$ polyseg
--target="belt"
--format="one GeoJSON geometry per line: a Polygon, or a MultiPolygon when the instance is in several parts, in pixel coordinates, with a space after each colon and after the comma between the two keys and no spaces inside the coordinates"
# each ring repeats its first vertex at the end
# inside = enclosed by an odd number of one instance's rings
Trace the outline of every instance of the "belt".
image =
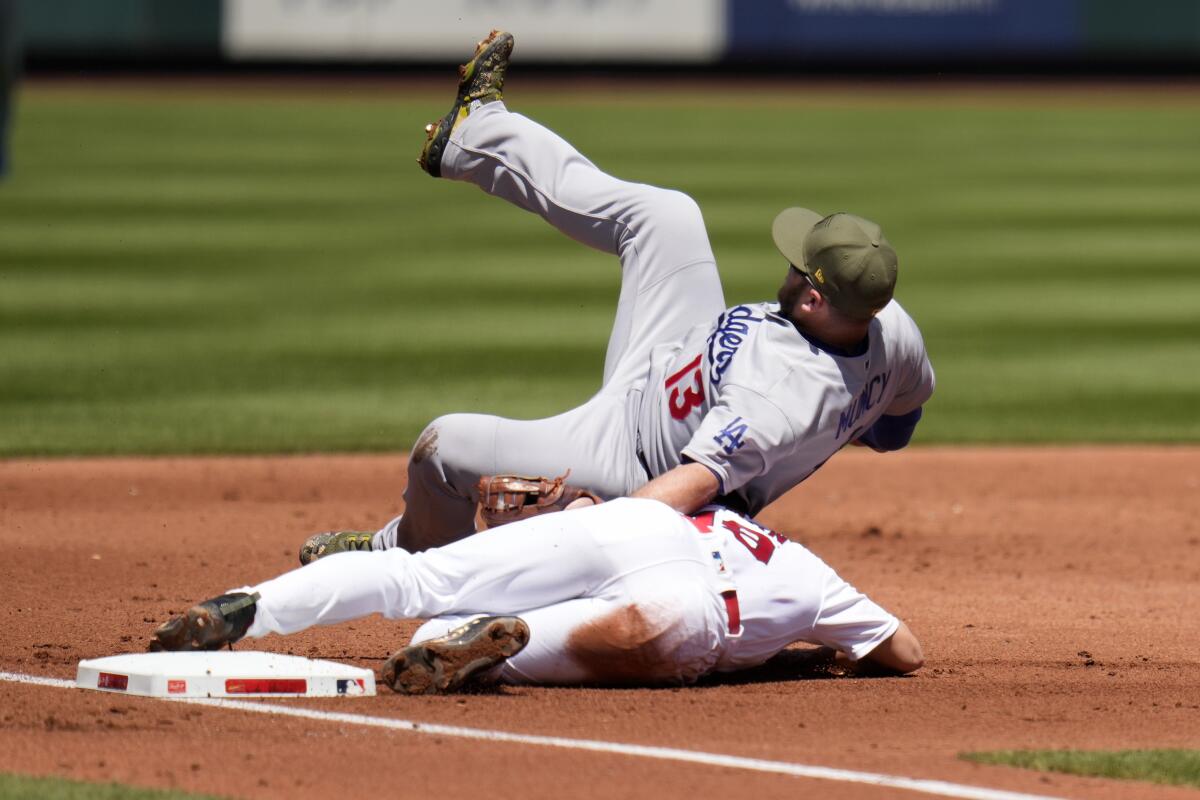
{"type": "MultiPolygon", "coordinates": [[[[726,609],[728,634],[732,637],[740,636],[742,632],[740,606],[735,585],[719,549],[713,549],[708,541],[704,543],[712,558],[711,563],[717,578],[718,588],[726,609]]],[[[695,516],[683,516],[692,524],[703,541],[705,537],[711,535],[714,515],[712,510],[695,516]]]]}
{"type": "Polygon", "coordinates": [[[740,608],[738,600],[736,589],[728,589],[720,593],[724,601],[727,613],[728,625],[728,632],[733,636],[739,636],[741,632],[740,608]]]}
{"type": "Polygon", "coordinates": [[[640,430],[636,432],[635,444],[636,456],[645,474],[648,481],[654,478],[643,450],[642,441],[640,430]]]}

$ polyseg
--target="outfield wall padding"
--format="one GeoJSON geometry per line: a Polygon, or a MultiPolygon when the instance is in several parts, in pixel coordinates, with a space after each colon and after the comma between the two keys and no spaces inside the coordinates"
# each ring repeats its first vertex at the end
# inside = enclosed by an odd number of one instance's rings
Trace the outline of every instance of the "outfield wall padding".
{"type": "Polygon", "coordinates": [[[519,33],[522,58],[531,63],[669,63],[707,65],[724,62],[807,63],[854,66],[874,63],[1048,61],[1085,63],[1099,59],[1200,61],[1200,3],[1195,0],[774,0],[508,0],[489,4],[471,0],[450,0],[421,4],[401,0],[19,0],[26,51],[34,60],[163,61],[210,58],[214,62],[352,62],[427,63],[461,61],[463,45],[496,25],[519,33]]]}

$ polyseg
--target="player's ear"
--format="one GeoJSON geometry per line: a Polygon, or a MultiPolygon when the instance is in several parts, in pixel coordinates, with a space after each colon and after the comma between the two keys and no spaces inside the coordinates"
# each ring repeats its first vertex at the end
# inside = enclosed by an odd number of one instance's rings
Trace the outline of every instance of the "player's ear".
{"type": "Polygon", "coordinates": [[[802,296],[800,304],[804,311],[811,313],[822,309],[828,302],[821,293],[815,288],[809,286],[806,287],[802,296]]]}

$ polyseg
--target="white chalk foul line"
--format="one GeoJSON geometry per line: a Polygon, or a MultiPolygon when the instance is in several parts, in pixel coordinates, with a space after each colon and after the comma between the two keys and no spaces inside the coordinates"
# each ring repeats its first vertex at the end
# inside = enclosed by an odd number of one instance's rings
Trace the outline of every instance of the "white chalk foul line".
{"type": "Polygon", "coordinates": [[[10,682],[46,686],[58,688],[75,688],[75,682],[73,681],[16,673],[0,672],[0,680],[10,682]]]}
{"type": "MultiPolygon", "coordinates": [[[[695,764],[842,782],[863,784],[968,800],[1062,800],[1051,796],[1028,794],[946,782],[751,758],[699,751],[593,740],[523,734],[335,712],[238,700],[167,698],[168,702],[202,705],[265,714],[474,740],[560,748],[695,764]]],[[[11,682],[61,688],[76,688],[72,681],[0,671],[0,680],[11,682]]]]}

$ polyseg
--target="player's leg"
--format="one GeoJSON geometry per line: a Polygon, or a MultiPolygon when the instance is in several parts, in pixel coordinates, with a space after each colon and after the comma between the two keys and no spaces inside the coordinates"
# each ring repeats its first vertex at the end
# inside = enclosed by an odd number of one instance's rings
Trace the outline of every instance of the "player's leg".
{"type": "MultiPolygon", "coordinates": [[[[506,660],[485,679],[512,684],[569,685],[592,684],[675,684],[692,682],[712,668],[720,654],[725,638],[722,628],[726,623],[722,603],[711,585],[710,567],[697,562],[671,561],[636,571],[605,587],[601,596],[577,598],[518,614],[528,627],[529,640],[520,653],[506,660]]],[[[413,635],[413,644],[434,639],[470,620],[471,616],[459,615],[430,619],[413,635]]]]}
{"type": "Polygon", "coordinates": [[[644,500],[620,500],[590,508],[541,516],[487,531],[443,547],[415,554],[398,548],[382,551],[342,553],[325,558],[261,584],[237,590],[259,593],[257,612],[247,635],[260,636],[269,632],[292,633],[317,624],[332,624],[378,612],[390,618],[430,617],[469,613],[510,614],[543,607],[581,596],[603,596],[606,588],[624,575],[663,562],[688,561],[708,567],[698,545],[680,529],[680,517],[664,505],[644,500]]]}
{"type": "MultiPolygon", "coordinates": [[[[585,594],[528,611],[503,606],[502,616],[457,613],[432,619],[419,628],[412,641],[389,659],[383,670],[384,681],[403,693],[424,693],[458,685],[465,681],[544,685],[617,684],[634,685],[691,683],[714,667],[724,649],[728,621],[712,565],[705,560],[694,531],[669,510],[659,506],[635,516],[598,510],[588,515],[576,512],[552,516],[560,518],[603,520],[604,526],[598,536],[581,524],[562,545],[570,548],[600,546],[585,559],[591,566],[607,561],[611,566],[605,578],[602,570],[571,587],[585,594]],[[650,524],[651,530],[638,530],[638,524],[650,524]]],[[[553,591],[527,595],[525,599],[566,594],[556,587],[553,591]]],[[[568,568],[567,582],[578,577],[568,568]]]]}
{"type": "Polygon", "coordinates": [[[481,188],[539,214],[565,233],[589,245],[620,256],[623,272],[621,294],[605,362],[604,391],[585,406],[554,418],[527,422],[474,415],[452,415],[433,422],[418,441],[409,465],[405,515],[381,529],[372,543],[376,548],[398,545],[412,551],[442,544],[472,533],[477,496],[474,486],[480,475],[502,473],[556,476],[571,468],[573,481],[607,497],[627,493],[645,481],[634,452],[636,409],[626,409],[627,392],[644,373],[650,347],[678,336],[698,321],[711,319],[723,309],[723,298],[702,218],[694,201],[680,193],[619,180],[600,171],[562,138],[532,120],[508,112],[499,101],[474,110],[454,128],[441,161],[441,176],[474,182],[481,188]]]}
{"type": "Polygon", "coordinates": [[[502,102],[493,102],[474,111],[453,129],[442,160],[442,177],[475,183],[485,191],[537,214],[566,235],[601,251],[618,255],[622,266],[622,290],[606,357],[604,381],[606,385],[631,347],[650,348],[653,344],[674,339],[695,323],[713,318],[724,308],[723,295],[702,215],[695,201],[681,192],[620,180],[602,171],[561,137],[531,119],[509,112],[502,102]]]}
{"type": "Polygon", "coordinates": [[[380,531],[371,543],[375,549],[397,546],[414,551],[442,545],[473,533],[478,494],[476,485],[481,476],[501,473],[556,477],[571,472],[568,481],[608,498],[624,495],[645,480],[634,449],[632,432],[626,429],[634,417],[625,407],[627,397],[601,393],[579,408],[551,418],[525,421],[473,414],[455,414],[441,417],[426,428],[409,458],[404,514],[380,531]]]}
{"type": "Polygon", "coordinates": [[[376,613],[392,618],[475,614],[528,616],[531,622],[511,624],[534,633],[533,651],[504,678],[513,682],[597,682],[690,680],[711,666],[723,638],[715,576],[692,528],[673,510],[654,501],[621,499],[600,506],[534,518],[491,530],[445,547],[415,554],[400,550],[341,553],[252,587],[245,587],[191,609],[186,617],[173,619],[156,631],[155,640],[164,649],[189,649],[218,624],[220,635],[203,639],[213,647],[246,636],[295,633],[314,625],[337,623],[376,613]],[[599,602],[572,605],[578,598],[593,598],[599,602]]]}
{"type": "MultiPolygon", "coordinates": [[[[650,604],[632,599],[579,598],[519,614],[527,626],[531,636],[521,652],[482,677],[483,681],[522,685],[642,685],[691,683],[710,670],[719,658],[722,642],[720,613],[700,584],[686,583],[687,574],[677,573],[680,591],[673,596],[650,604]]],[[[431,619],[413,635],[414,644],[440,636],[471,617],[456,616],[431,619]]],[[[658,580],[667,580],[671,573],[662,572],[658,580]]]]}
{"type": "Polygon", "coordinates": [[[413,552],[444,545],[474,533],[479,480],[483,475],[508,474],[555,477],[569,473],[568,481],[608,499],[627,494],[646,480],[633,445],[634,406],[641,395],[604,392],[580,407],[554,417],[537,420],[515,420],[480,414],[450,414],[430,422],[415,444],[408,463],[404,513],[390,521],[372,535],[354,531],[326,532],[309,537],[301,548],[301,564],[345,550],[402,548],[413,552]]]}
{"type": "Polygon", "coordinates": [[[538,607],[585,593],[609,575],[610,567],[579,517],[580,511],[542,516],[484,532],[442,547],[415,553],[400,548],[335,554],[254,587],[238,590],[259,593],[258,610],[248,635],[255,636],[269,632],[293,633],[313,625],[332,624],[378,612],[390,618],[430,617],[454,613],[504,613],[538,607]]]}
{"type": "MultiPolygon", "coordinates": [[[[471,611],[516,614],[526,623],[531,637],[522,651],[496,670],[492,677],[508,683],[568,684],[591,683],[667,683],[692,681],[715,665],[726,640],[728,621],[714,571],[692,528],[665,505],[645,501],[619,500],[594,508],[535,518],[540,524],[570,523],[574,532],[559,542],[572,549],[584,548],[591,563],[606,562],[609,566],[591,574],[588,580],[571,583],[572,592],[557,590],[527,594],[519,604],[555,596],[558,600],[527,609],[505,604],[461,611],[428,620],[413,636],[414,644],[435,638],[470,619],[471,611]]],[[[558,558],[574,559],[572,553],[551,557],[549,582],[553,583],[558,558]]],[[[533,531],[529,523],[516,523],[498,531],[524,526],[533,531]]],[[[537,572],[543,559],[523,568],[537,572]]],[[[572,568],[565,570],[568,583],[576,576],[572,568]]]]}

